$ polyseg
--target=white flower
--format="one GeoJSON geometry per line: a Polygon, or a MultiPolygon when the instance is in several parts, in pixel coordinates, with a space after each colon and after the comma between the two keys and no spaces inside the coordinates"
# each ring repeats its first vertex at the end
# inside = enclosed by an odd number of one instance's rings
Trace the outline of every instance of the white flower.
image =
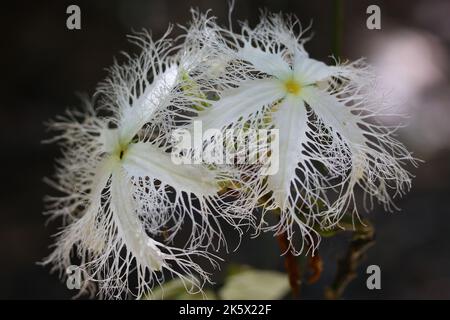
{"type": "MultiPolygon", "coordinates": [[[[394,207],[392,197],[403,194],[410,188],[411,176],[403,167],[409,162],[415,163],[409,152],[393,136],[395,129],[377,123],[378,116],[388,115],[389,101],[379,98],[372,70],[361,61],[330,66],[309,57],[303,46],[302,32],[294,32],[299,24],[295,18],[272,15],[266,17],[253,29],[244,23],[240,34],[218,27],[213,18],[193,12],[194,21],[175,42],[168,39],[169,32],[156,42],[146,33],[131,38],[143,51],[135,57],[127,56],[128,64],[112,66],[109,78],[98,87],[95,103],[86,102],[86,112],[70,112],[51,123],[51,128],[59,132],[53,140],[61,145],[64,156],[58,162],[54,181],[48,182],[63,195],[47,198],[49,215],[62,218],[65,227],[57,236],[54,250],[44,262],[63,272],[74,263],[85,271],[88,279],[98,283],[101,293],[108,297],[122,297],[125,291],[139,297],[151,291],[154,282],[161,282],[167,272],[175,275],[194,288],[200,288],[209,275],[191,259],[195,257],[205,258],[214,265],[212,256],[201,250],[226,244],[221,227],[223,222],[229,223],[242,235],[241,227],[252,224],[254,208],[261,204],[264,216],[270,212],[279,212],[279,222],[268,228],[288,235],[294,253],[315,249],[320,238],[315,229],[335,226],[346,213],[358,215],[355,192],[361,188],[369,208],[375,198],[388,209],[394,207]],[[271,155],[280,169],[274,173],[258,163],[241,164],[234,159],[248,152],[240,149],[230,163],[201,165],[175,164],[172,157],[178,150],[172,139],[175,129],[192,127],[192,121],[201,121],[203,129],[231,129],[244,134],[251,128],[267,128],[278,132],[279,152],[271,155]],[[187,230],[182,250],[171,244],[183,236],[180,229],[187,230]],[[137,277],[136,286],[128,284],[132,273],[137,277]],[[302,246],[295,245],[298,236],[302,246]]],[[[200,151],[210,150],[215,136],[200,141],[200,151]]],[[[242,142],[232,137],[221,152],[226,152],[242,142]]],[[[268,141],[267,136],[250,131],[257,142],[268,141]]],[[[190,147],[179,155],[191,155],[190,147]]],[[[271,153],[259,145],[255,150],[271,153]]]]}
{"type": "MultiPolygon", "coordinates": [[[[210,23],[210,33],[215,32],[216,37],[209,37],[205,45],[219,49],[227,65],[226,70],[216,81],[220,98],[198,116],[205,130],[212,128],[240,127],[245,123],[259,124],[263,117],[270,116],[274,128],[279,130],[279,173],[268,176],[266,186],[271,196],[265,208],[280,210],[280,221],[275,227],[278,233],[286,232],[292,241],[297,227],[303,238],[314,248],[316,237],[312,228],[316,224],[325,227],[335,225],[347,211],[357,213],[355,202],[355,187],[359,186],[364,192],[366,199],[376,198],[389,209],[392,205],[392,198],[387,191],[392,190],[394,195],[406,193],[410,186],[410,174],[402,167],[409,161],[414,161],[403,145],[392,137],[393,130],[375,122],[375,116],[383,115],[379,107],[385,107],[386,102],[373,98],[374,85],[372,71],[360,61],[350,64],[330,66],[309,57],[303,46],[302,33],[296,34],[295,29],[299,24],[295,18],[288,17],[286,22],[280,14],[262,18],[261,22],[253,29],[246,24],[242,25],[242,33],[238,35],[210,23]]],[[[297,253],[303,251],[303,242],[297,253]]]]}
{"type": "Polygon", "coordinates": [[[98,94],[101,98],[97,110],[88,102],[86,112],[67,112],[67,117],[60,117],[50,125],[52,129],[59,131],[59,135],[51,141],[59,143],[63,150],[63,158],[59,159],[55,179],[50,183],[64,195],[57,197],[48,197],[48,213],[55,217],[62,217],[67,225],[57,236],[54,252],[43,262],[63,272],[69,265],[76,264],[86,272],[89,280],[97,281],[102,294],[108,297],[121,297],[123,292],[129,292],[139,297],[151,290],[154,281],[162,282],[165,270],[200,288],[209,275],[190,259],[195,255],[204,258],[215,264],[209,255],[199,249],[210,246],[214,238],[218,238],[219,245],[223,238],[219,222],[222,217],[230,223],[233,217],[223,206],[223,200],[216,195],[219,189],[218,173],[201,166],[189,165],[175,165],[171,160],[168,139],[172,116],[169,106],[176,108],[178,102],[187,103],[190,97],[178,88],[182,85],[181,77],[194,71],[196,59],[191,55],[196,54],[192,49],[174,58],[168,58],[173,49],[172,42],[165,37],[155,43],[146,33],[132,39],[144,50],[136,57],[129,57],[128,64],[112,66],[110,77],[98,88],[98,94]],[[165,243],[171,242],[183,224],[188,228],[188,239],[184,239],[187,249],[178,249],[165,243]],[[137,274],[136,291],[129,287],[128,280],[133,271],[137,274]],[[221,218],[215,217],[213,211],[220,211],[221,218]]]}

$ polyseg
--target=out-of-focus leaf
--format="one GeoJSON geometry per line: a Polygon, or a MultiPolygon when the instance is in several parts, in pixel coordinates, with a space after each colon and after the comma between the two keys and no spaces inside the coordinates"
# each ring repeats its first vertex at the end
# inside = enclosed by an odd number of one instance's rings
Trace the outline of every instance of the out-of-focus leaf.
{"type": "Polygon", "coordinates": [[[282,298],[289,290],[288,277],[284,273],[273,271],[265,271],[252,269],[247,267],[242,271],[234,270],[226,280],[224,285],[219,292],[219,297],[224,300],[239,299],[245,300],[250,299],[270,300],[282,298]]]}
{"type": "Polygon", "coordinates": [[[217,299],[215,293],[209,290],[204,290],[202,294],[201,292],[191,294],[188,292],[180,279],[175,279],[165,283],[160,287],[156,288],[150,293],[146,295],[143,299],[146,300],[200,300],[207,299],[212,300],[217,299]]]}
{"type": "Polygon", "coordinates": [[[238,264],[232,263],[227,268],[226,273],[226,277],[227,279],[232,276],[236,275],[245,271],[252,270],[252,269],[250,266],[242,264],[238,264]]]}

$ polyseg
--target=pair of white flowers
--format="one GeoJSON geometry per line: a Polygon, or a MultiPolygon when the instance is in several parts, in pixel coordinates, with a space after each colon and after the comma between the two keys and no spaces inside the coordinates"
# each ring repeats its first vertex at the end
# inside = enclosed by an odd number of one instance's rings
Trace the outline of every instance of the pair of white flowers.
{"type": "Polygon", "coordinates": [[[59,132],[53,140],[61,145],[63,157],[57,161],[56,176],[50,183],[62,194],[48,198],[48,213],[63,220],[64,228],[58,233],[52,254],[44,261],[63,273],[69,265],[78,265],[88,280],[83,289],[95,282],[105,297],[122,297],[125,292],[140,296],[149,292],[156,281],[160,283],[168,273],[179,277],[194,288],[200,288],[209,275],[194,260],[201,256],[214,265],[216,258],[207,251],[209,247],[217,249],[226,243],[221,226],[225,223],[234,227],[240,235],[248,226],[287,234],[293,252],[314,251],[319,239],[316,229],[335,227],[344,214],[357,214],[355,196],[357,188],[371,207],[373,198],[391,209],[393,196],[402,194],[410,188],[411,177],[403,165],[414,160],[402,144],[391,136],[395,129],[378,124],[377,120],[390,105],[377,91],[371,69],[361,61],[330,66],[309,57],[303,46],[302,33],[296,18],[265,14],[254,29],[243,23],[240,34],[218,26],[212,18],[194,12],[192,24],[175,40],[169,38],[170,30],[156,42],[146,32],[130,38],[142,49],[138,56],[126,56],[126,62],[112,66],[108,79],[99,85],[94,102],[87,102],[84,112],[70,112],[50,123],[51,128],[59,132]],[[264,125],[279,132],[279,169],[274,175],[261,175],[258,166],[176,164],[171,160],[172,132],[181,127],[191,128],[193,121],[201,121],[203,129],[240,129],[264,125]],[[277,223],[270,225],[263,218],[268,214],[277,214],[277,223]],[[174,246],[174,240],[186,244],[179,249],[174,246]],[[255,212],[263,212],[258,223],[255,212]]]}

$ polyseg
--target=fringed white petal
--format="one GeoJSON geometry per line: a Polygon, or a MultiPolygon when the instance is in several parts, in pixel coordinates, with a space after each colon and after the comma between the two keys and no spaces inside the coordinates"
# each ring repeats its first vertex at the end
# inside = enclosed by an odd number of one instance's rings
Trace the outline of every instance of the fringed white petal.
{"type": "Polygon", "coordinates": [[[83,284],[82,290],[93,290],[92,285],[97,284],[100,290],[100,295],[109,298],[124,298],[130,294],[138,298],[150,292],[155,282],[160,283],[164,280],[164,270],[180,278],[185,284],[188,290],[201,290],[204,281],[208,281],[208,275],[191,259],[195,256],[206,259],[215,266],[215,262],[208,254],[195,250],[182,250],[165,245],[153,239],[147,232],[146,221],[141,219],[138,210],[140,206],[130,179],[120,165],[115,165],[111,173],[107,175],[109,182],[104,188],[102,198],[96,198],[82,217],[76,220],[60,233],[54,251],[43,263],[54,263],[54,268],[64,273],[66,267],[75,264],[83,271],[83,284]],[[136,286],[131,286],[129,280],[136,273],[137,281],[136,286]],[[76,253],[76,259],[71,255],[74,249],[76,253]]]}
{"type": "Polygon", "coordinates": [[[111,184],[111,205],[112,215],[114,222],[117,227],[117,235],[121,240],[129,253],[126,257],[126,260],[131,260],[130,257],[134,257],[139,267],[137,271],[145,275],[146,268],[151,271],[160,271],[163,265],[163,256],[161,252],[157,247],[154,240],[147,236],[138,215],[135,202],[130,191],[134,189],[122,168],[119,167],[113,172],[111,184]]]}
{"type": "Polygon", "coordinates": [[[290,242],[290,247],[294,253],[299,254],[304,251],[306,246],[313,251],[318,244],[318,237],[315,232],[308,224],[312,224],[314,209],[321,195],[320,189],[316,185],[321,183],[321,175],[312,162],[314,156],[304,148],[309,139],[307,135],[308,129],[308,113],[302,100],[293,96],[287,96],[272,114],[272,121],[274,128],[279,130],[279,151],[278,155],[279,163],[279,169],[277,174],[267,176],[267,183],[268,191],[271,191],[274,202],[274,207],[279,209],[280,215],[280,221],[272,228],[278,233],[286,233],[290,242]],[[300,233],[299,237],[295,237],[296,230],[300,233]],[[300,241],[300,248],[296,243],[300,241]]]}
{"type": "Polygon", "coordinates": [[[320,61],[315,60],[307,57],[303,55],[296,55],[294,61],[293,69],[296,80],[300,81],[304,85],[314,84],[319,81],[329,78],[337,72],[333,67],[331,67],[320,61]]]}
{"type": "Polygon", "coordinates": [[[175,65],[171,65],[161,74],[157,75],[151,84],[147,86],[144,90],[130,106],[124,108],[119,124],[121,140],[130,141],[144,125],[154,117],[158,109],[164,107],[164,104],[169,102],[170,92],[175,86],[178,75],[178,67],[175,65]]]}
{"type": "Polygon", "coordinates": [[[272,121],[275,129],[279,129],[279,151],[278,155],[279,163],[279,168],[276,174],[268,176],[268,187],[273,193],[274,200],[279,208],[283,211],[288,205],[288,199],[291,193],[291,185],[296,178],[296,169],[302,157],[302,143],[306,140],[307,120],[307,112],[305,107],[303,101],[293,97],[288,97],[283,100],[277,111],[272,114],[272,121]]]}
{"type": "Polygon", "coordinates": [[[170,154],[163,151],[150,143],[142,142],[130,145],[124,158],[124,166],[130,176],[139,177],[150,177],[170,186],[182,192],[192,193],[199,197],[208,196],[216,194],[218,190],[214,172],[200,165],[175,164],[172,160],[170,154]]]}
{"type": "Polygon", "coordinates": [[[58,117],[56,121],[50,123],[50,128],[59,134],[50,141],[57,142],[61,147],[63,156],[56,161],[56,171],[53,179],[46,179],[46,182],[54,188],[56,195],[46,196],[46,214],[50,215],[52,220],[57,217],[62,217],[64,224],[73,218],[82,214],[86,207],[91,201],[92,191],[97,189],[99,173],[104,165],[104,142],[104,123],[98,118],[89,102],[87,102],[86,109],[83,113],[76,111],[67,111],[65,116],[58,117]]]}
{"type": "Polygon", "coordinates": [[[196,121],[201,121],[203,132],[209,129],[221,129],[241,119],[245,120],[251,115],[263,111],[265,107],[269,106],[284,96],[278,81],[271,79],[262,79],[260,80],[249,80],[240,84],[239,87],[226,90],[220,100],[214,103],[208,108],[200,114],[196,121]]]}
{"type": "Polygon", "coordinates": [[[227,206],[217,195],[219,188],[215,173],[200,165],[178,165],[174,163],[169,155],[149,143],[138,143],[130,146],[124,158],[124,166],[129,176],[133,177],[137,186],[139,186],[139,196],[142,200],[142,212],[147,215],[151,225],[157,225],[164,221],[167,234],[167,241],[172,241],[183,225],[190,227],[189,238],[186,242],[186,247],[194,248],[226,245],[221,225],[223,221],[236,226],[234,219],[244,217],[237,214],[232,204],[227,206]]]}
{"type": "MultiPolygon", "coordinates": [[[[334,170],[341,175],[342,181],[336,186],[339,192],[335,203],[329,208],[327,217],[330,224],[336,224],[348,211],[358,214],[355,198],[355,187],[360,186],[368,203],[365,203],[367,209],[372,208],[372,197],[384,204],[386,211],[395,206],[388,191],[393,189],[394,195],[401,195],[409,189],[411,184],[411,176],[408,171],[403,168],[405,162],[414,162],[414,160],[402,144],[395,140],[386,128],[366,121],[367,116],[356,106],[347,106],[346,101],[355,102],[346,98],[342,99],[313,87],[307,87],[303,92],[304,99],[329,129],[331,137],[334,142],[334,148],[339,155],[344,155],[334,170]],[[350,171],[349,166],[345,163],[350,161],[350,171]]],[[[365,101],[363,97],[359,104],[364,105],[365,101]]]]}
{"type": "MultiPolygon", "coordinates": [[[[49,264],[53,265],[52,270],[59,271],[61,275],[65,276],[66,268],[74,264],[72,253],[76,249],[77,256],[81,262],[77,264],[83,270],[85,264],[90,262],[94,256],[99,255],[107,248],[107,235],[105,230],[99,228],[98,214],[103,212],[104,208],[104,197],[103,193],[104,189],[108,187],[112,172],[117,165],[116,159],[108,158],[100,162],[94,172],[95,173],[88,187],[90,192],[86,195],[86,199],[81,198],[77,206],[85,208],[81,215],[72,219],[71,223],[58,233],[53,252],[43,261],[44,265],[49,264]]],[[[93,292],[93,288],[86,282],[81,289],[80,294],[84,291],[93,292]]]]}
{"type": "Polygon", "coordinates": [[[111,214],[116,230],[114,243],[115,251],[111,252],[116,260],[108,266],[108,271],[99,287],[107,294],[115,289],[121,287],[121,282],[128,287],[128,277],[135,269],[137,273],[137,289],[135,293],[138,298],[152,291],[153,281],[161,282],[165,276],[160,271],[166,270],[178,276],[187,285],[193,287],[189,290],[201,289],[203,281],[208,280],[207,274],[192,260],[192,256],[199,256],[205,258],[214,263],[206,253],[193,250],[189,251],[173,248],[163,244],[151,238],[147,233],[144,220],[140,220],[138,200],[132,191],[134,188],[129,177],[123,168],[117,167],[113,173],[111,185],[111,214]]]}
{"type": "Polygon", "coordinates": [[[251,63],[256,69],[269,75],[281,78],[290,73],[291,69],[289,65],[283,58],[281,54],[272,53],[266,52],[258,48],[253,47],[250,43],[245,43],[244,47],[238,51],[240,57],[244,60],[251,63]]]}
{"type": "Polygon", "coordinates": [[[333,96],[326,92],[320,90],[314,87],[307,87],[302,90],[302,96],[311,107],[315,113],[319,116],[326,125],[330,126],[338,133],[343,135],[348,142],[349,140],[351,147],[363,146],[365,142],[365,138],[363,134],[363,130],[359,128],[355,119],[359,116],[352,114],[352,108],[346,106],[333,96]]]}
{"type": "Polygon", "coordinates": [[[173,41],[168,37],[171,31],[170,27],[162,38],[155,42],[146,31],[129,37],[132,43],[138,46],[142,51],[136,56],[125,55],[125,62],[120,65],[117,61],[110,69],[109,77],[98,86],[97,92],[101,97],[101,108],[106,109],[113,114],[110,120],[120,131],[119,135],[122,143],[128,143],[147,121],[151,119],[155,122],[155,113],[170,101],[168,94],[175,84],[177,76],[177,65],[169,57],[173,50],[173,41]]]}

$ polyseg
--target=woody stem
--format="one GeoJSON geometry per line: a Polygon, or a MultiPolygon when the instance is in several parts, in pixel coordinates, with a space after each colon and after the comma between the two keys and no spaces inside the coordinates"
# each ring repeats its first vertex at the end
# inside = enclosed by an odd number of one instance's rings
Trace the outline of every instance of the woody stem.
{"type": "Polygon", "coordinates": [[[284,254],[284,265],[289,277],[289,281],[293,298],[298,298],[300,290],[300,281],[301,283],[300,276],[299,267],[297,263],[296,257],[294,256],[289,248],[289,241],[287,238],[287,234],[284,232],[277,236],[278,245],[279,245],[281,253],[284,254]]]}

